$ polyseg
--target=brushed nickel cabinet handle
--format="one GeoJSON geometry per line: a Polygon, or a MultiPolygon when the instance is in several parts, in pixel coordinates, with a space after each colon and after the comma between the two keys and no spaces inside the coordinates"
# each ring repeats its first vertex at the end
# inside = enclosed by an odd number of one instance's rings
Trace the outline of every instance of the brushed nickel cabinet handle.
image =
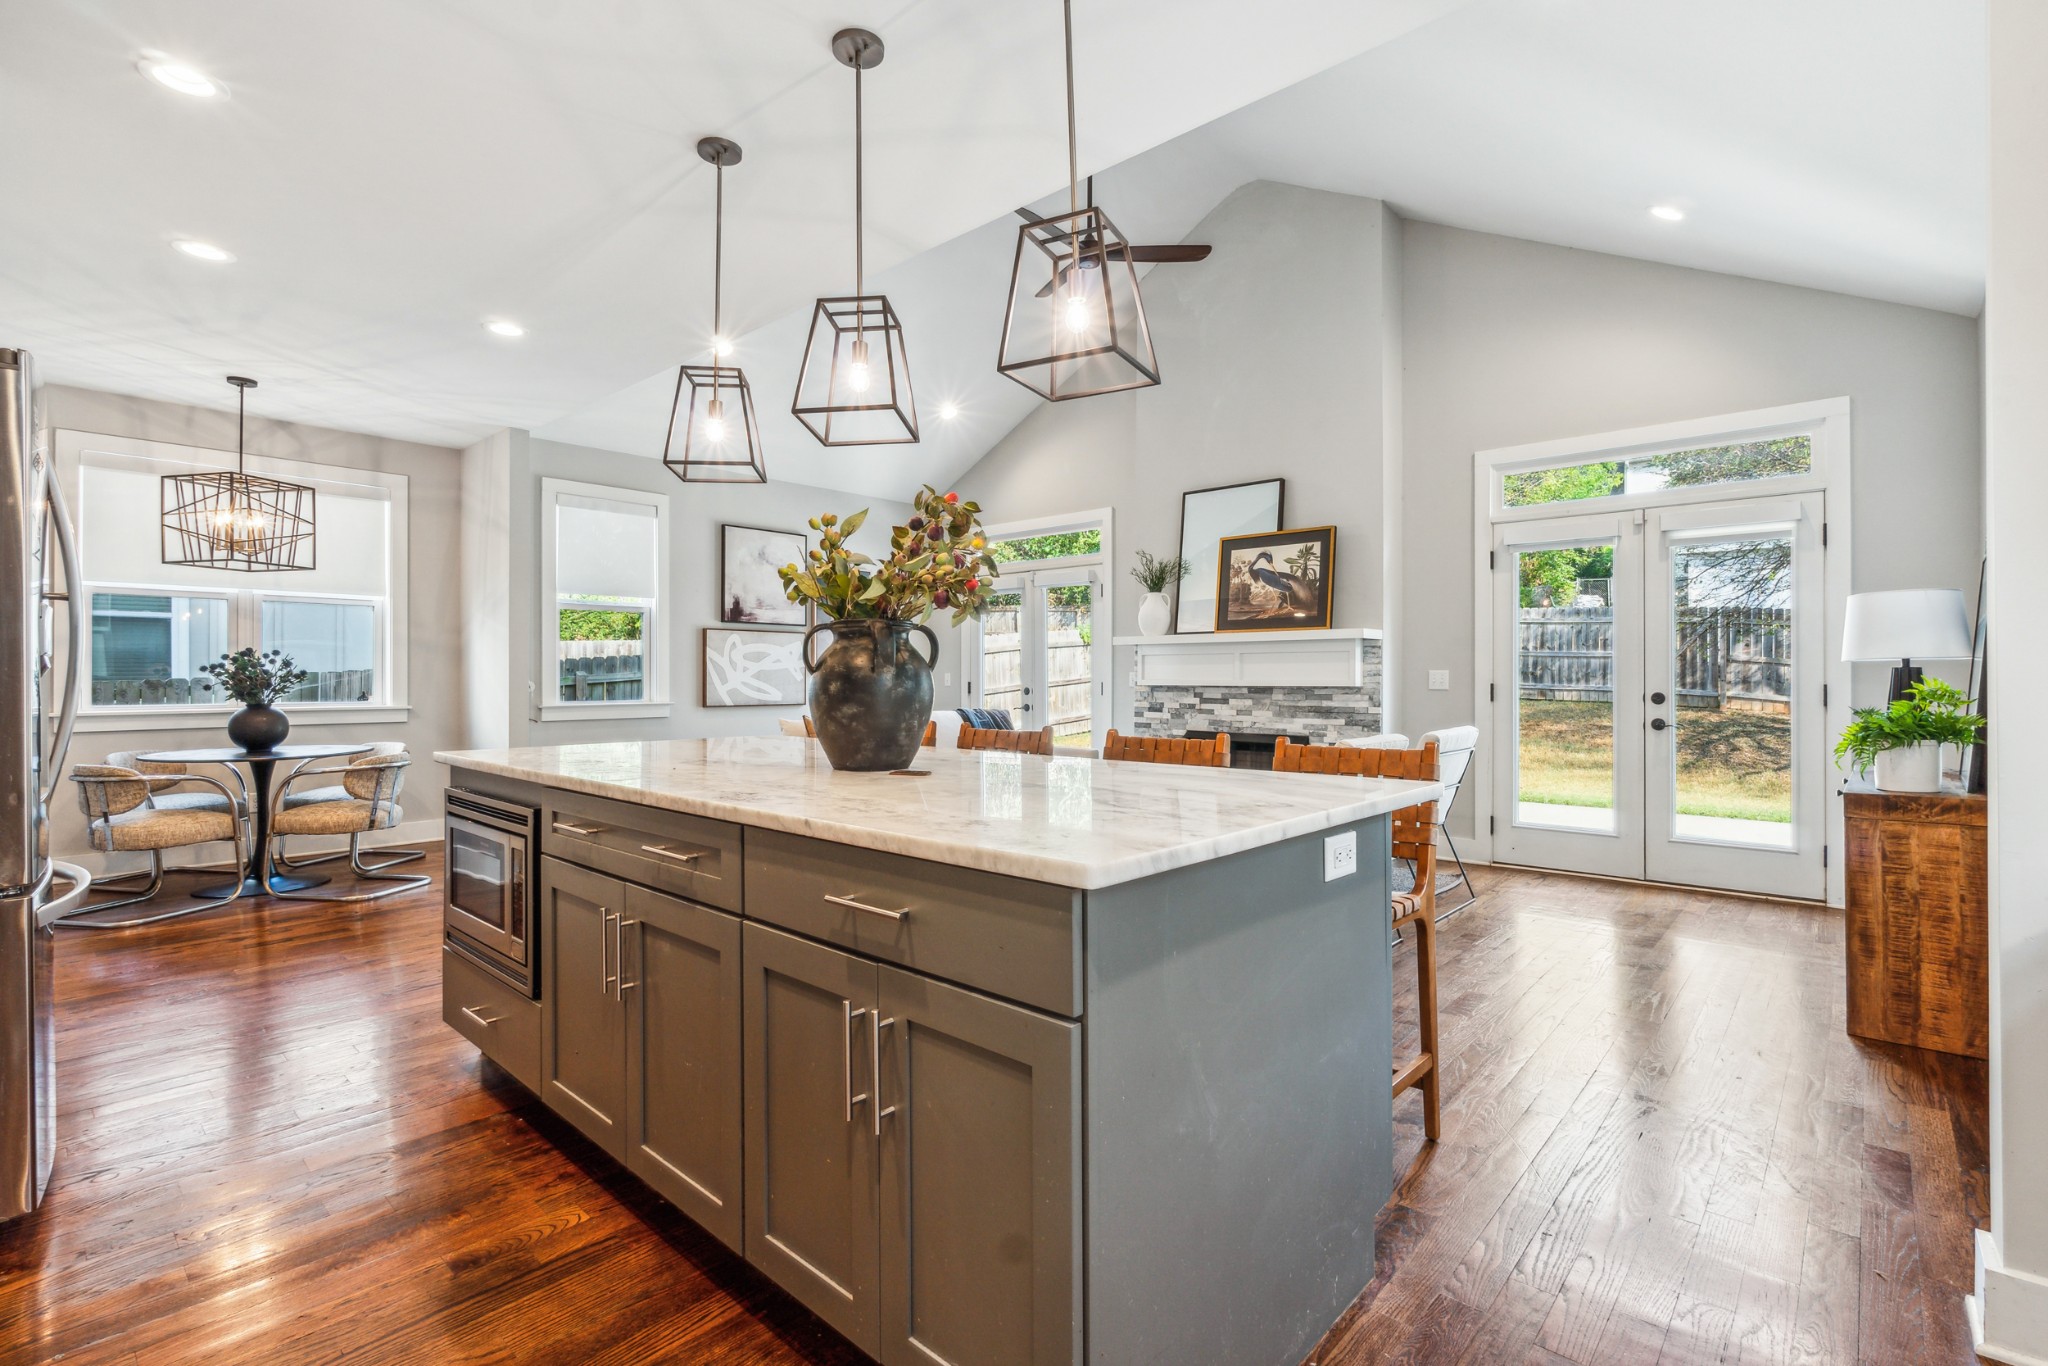
{"type": "Polygon", "coordinates": [[[601,922],[600,935],[600,943],[601,995],[611,995],[613,985],[618,978],[611,970],[611,962],[609,936],[613,914],[606,908],[600,907],[601,922]]]}
{"type": "Polygon", "coordinates": [[[459,1009],[461,1014],[468,1017],[480,1026],[487,1028],[494,1026],[503,1017],[497,1016],[486,1016],[479,1013],[476,1009],[466,1006],[459,1009]]]}
{"type": "Polygon", "coordinates": [[[826,902],[899,921],[906,919],[910,912],[910,907],[892,910],[864,903],[850,896],[837,896],[828,894],[823,897],[826,902]]]}
{"type": "Polygon", "coordinates": [[[854,1105],[867,1101],[868,1097],[866,1093],[855,1095],[852,1090],[853,1021],[867,1014],[866,1008],[854,1008],[850,1001],[843,998],[844,1026],[843,1076],[845,1100],[845,1118],[847,1123],[851,1124],[854,1105]]]}
{"type": "Polygon", "coordinates": [[[882,1090],[879,1060],[879,1044],[880,1030],[896,1023],[895,1017],[880,1019],[878,1010],[871,1032],[871,1084],[876,1101],[872,1107],[874,1136],[879,1138],[881,1134],[881,1120],[897,1112],[895,1106],[881,1107],[882,1090]]]}
{"type": "Polygon", "coordinates": [[[671,859],[684,864],[692,864],[706,856],[704,851],[684,852],[665,846],[644,844],[639,847],[643,852],[671,859]]]}
{"type": "Polygon", "coordinates": [[[580,826],[557,818],[550,824],[553,832],[585,837],[592,837],[606,833],[606,827],[580,826]]]}
{"type": "MultiPolygon", "coordinates": [[[[629,927],[639,926],[641,921],[626,921],[621,917],[616,921],[614,954],[619,973],[615,994],[616,999],[623,1000],[623,993],[640,985],[637,980],[625,980],[623,964],[624,940],[624,930],[629,927]]],[[[641,955],[644,957],[644,946],[641,955]]]]}

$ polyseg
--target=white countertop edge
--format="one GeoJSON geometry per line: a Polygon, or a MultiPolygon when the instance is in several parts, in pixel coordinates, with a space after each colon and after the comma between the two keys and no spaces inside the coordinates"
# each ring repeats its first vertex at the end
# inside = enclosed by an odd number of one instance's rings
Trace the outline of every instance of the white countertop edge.
{"type": "MultiPolygon", "coordinates": [[[[639,805],[800,835],[1086,891],[1118,885],[1379,816],[1442,797],[1442,786],[1434,782],[1298,775],[1372,784],[1372,792],[1353,802],[1185,844],[1101,862],[1087,863],[997,848],[984,843],[909,833],[723,801],[702,795],[610,783],[503,763],[480,751],[438,751],[432,757],[443,765],[639,805]]],[[[1261,778],[1297,776],[1249,771],[1238,776],[1261,778]]]]}

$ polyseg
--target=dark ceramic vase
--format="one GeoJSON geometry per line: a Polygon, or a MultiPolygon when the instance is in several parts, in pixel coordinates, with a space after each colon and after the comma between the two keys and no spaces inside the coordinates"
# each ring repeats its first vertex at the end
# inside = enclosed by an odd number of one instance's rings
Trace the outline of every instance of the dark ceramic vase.
{"type": "Polygon", "coordinates": [[[909,767],[916,757],[932,711],[932,671],[939,649],[935,635],[921,623],[886,620],[821,621],[806,634],[803,650],[809,677],[810,714],[817,738],[832,768],[855,771],[883,771],[909,767]],[[929,655],[920,655],[911,642],[913,633],[921,633],[929,644],[929,655]],[[814,659],[812,644],[820,633],[829,633],[829,645],[814,659]]]}
{"type": "Polygon", "coordinates": [[[268,704],[248,704],[230,717],[226,725],[229,738],[243,750],[252,753],[268,752],[284,742],[289,732],[289,720],[283,712],[268,704]]]}

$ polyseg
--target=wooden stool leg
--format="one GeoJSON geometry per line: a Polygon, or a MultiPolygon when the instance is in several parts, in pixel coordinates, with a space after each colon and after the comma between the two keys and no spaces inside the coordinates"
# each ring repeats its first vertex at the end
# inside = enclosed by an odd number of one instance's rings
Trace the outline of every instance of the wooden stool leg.
{"type": "Polygon", "coordinates": [[[1437,931],[1430,907],[1416,921],[1415,949],[1418,978],[1418,1013],[1421,1048],[1430,1061],[1421,1079],[1424,1104],[1424,1125],[1426,1137],[1433,1141],[1441,1137],[1440,1096],[1441,1059],[1437,995],[1437,931]]]}

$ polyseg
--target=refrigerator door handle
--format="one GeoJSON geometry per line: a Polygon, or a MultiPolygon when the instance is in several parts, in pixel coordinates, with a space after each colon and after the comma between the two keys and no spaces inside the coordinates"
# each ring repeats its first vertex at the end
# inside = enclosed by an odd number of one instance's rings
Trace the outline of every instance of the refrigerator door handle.
{"type": "Polygon", "coordinates": [[[59,696],[60,705],[42,804],[47,811],[62,781],[65,762],[78,715],[79,674],[86,607],[74,537],[58,471],[52,465],[46,483],[46,501],[65,579],[65,590],[60,596],[43,585],[43,595],[48,601],[61,597],[67,604],[66,668],[59,696]]]}

